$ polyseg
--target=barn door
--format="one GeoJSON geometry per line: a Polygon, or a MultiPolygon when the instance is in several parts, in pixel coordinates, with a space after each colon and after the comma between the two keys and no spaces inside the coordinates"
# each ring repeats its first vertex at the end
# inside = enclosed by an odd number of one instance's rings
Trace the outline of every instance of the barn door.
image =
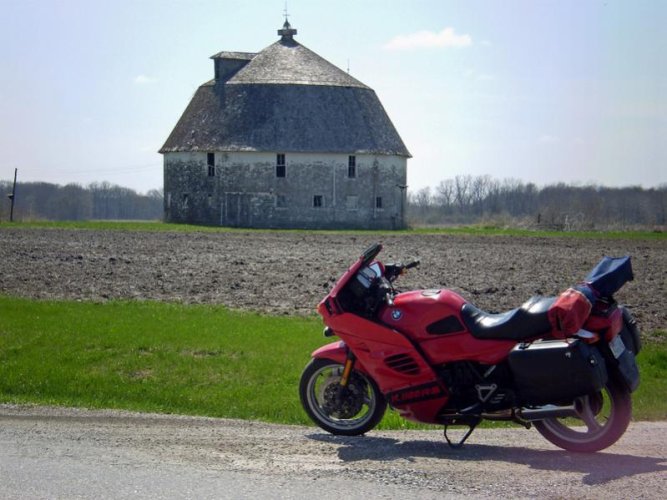
{"type": "Polygon", "coordinates": [[[249,194],[244,193],[225,193],[224,212],[224,223],[229,226],[236,227],[249,227],[251,222],[250,212],[250,203],[251,199],[249,194]]]}

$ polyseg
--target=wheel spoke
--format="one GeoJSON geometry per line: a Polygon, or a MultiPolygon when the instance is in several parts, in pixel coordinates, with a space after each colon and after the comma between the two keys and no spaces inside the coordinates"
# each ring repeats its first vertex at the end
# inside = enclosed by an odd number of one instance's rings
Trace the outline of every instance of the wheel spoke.
{"type": "Polygon", "coordinates": [[[582,398],[582,407],[580,412],[578,412],[581,419],[585,424],[589,432],[599,431],[602,427],[596,419],[591,407],[588,397],[584,397],[586,398],[582,398]]]}

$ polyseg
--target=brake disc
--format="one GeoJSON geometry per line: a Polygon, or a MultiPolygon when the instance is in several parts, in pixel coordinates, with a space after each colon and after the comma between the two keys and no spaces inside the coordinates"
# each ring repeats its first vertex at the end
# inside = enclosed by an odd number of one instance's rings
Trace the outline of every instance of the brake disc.
{"type": "Polygon", "coordinates": [[[348,419],[352,418],[360,412],[364,404],[364,397],[363,382],[360,384],[358,379],[351,378],[347,387],[341,387],[339,378],[330,377],[326,382],[322,392],[323,408],[331,417],[342,419],[348,419]]]}

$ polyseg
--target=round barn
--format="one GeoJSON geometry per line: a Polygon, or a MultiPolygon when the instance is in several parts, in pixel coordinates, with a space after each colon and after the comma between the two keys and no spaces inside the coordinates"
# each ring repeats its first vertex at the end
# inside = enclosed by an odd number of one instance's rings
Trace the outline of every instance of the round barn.
{"type": "Polygon", "coordinates": [[[401,228],[405,226],[406,178],[408,151],[373,90],[294,40],[297,31],[286,21],[279,33],[280,39],[258,53],[221,52],[213,56],[215,78],[200,86],[161,150],[164,157],[165,221],[172,222],[259,228],[401,228]]]}

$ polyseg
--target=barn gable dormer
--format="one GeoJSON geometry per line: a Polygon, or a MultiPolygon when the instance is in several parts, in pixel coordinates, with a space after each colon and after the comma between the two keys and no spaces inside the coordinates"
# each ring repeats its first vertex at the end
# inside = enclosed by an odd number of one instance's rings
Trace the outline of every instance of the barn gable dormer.
{"type": "Polygon", "coordinates": [[[240,70],[244,67],[257,55],[256,53],[236,52],[232,52],[222,51],[210,57],[214,62],[214,77],[216,82],[225,82],[231,78],[240,70]]]}

